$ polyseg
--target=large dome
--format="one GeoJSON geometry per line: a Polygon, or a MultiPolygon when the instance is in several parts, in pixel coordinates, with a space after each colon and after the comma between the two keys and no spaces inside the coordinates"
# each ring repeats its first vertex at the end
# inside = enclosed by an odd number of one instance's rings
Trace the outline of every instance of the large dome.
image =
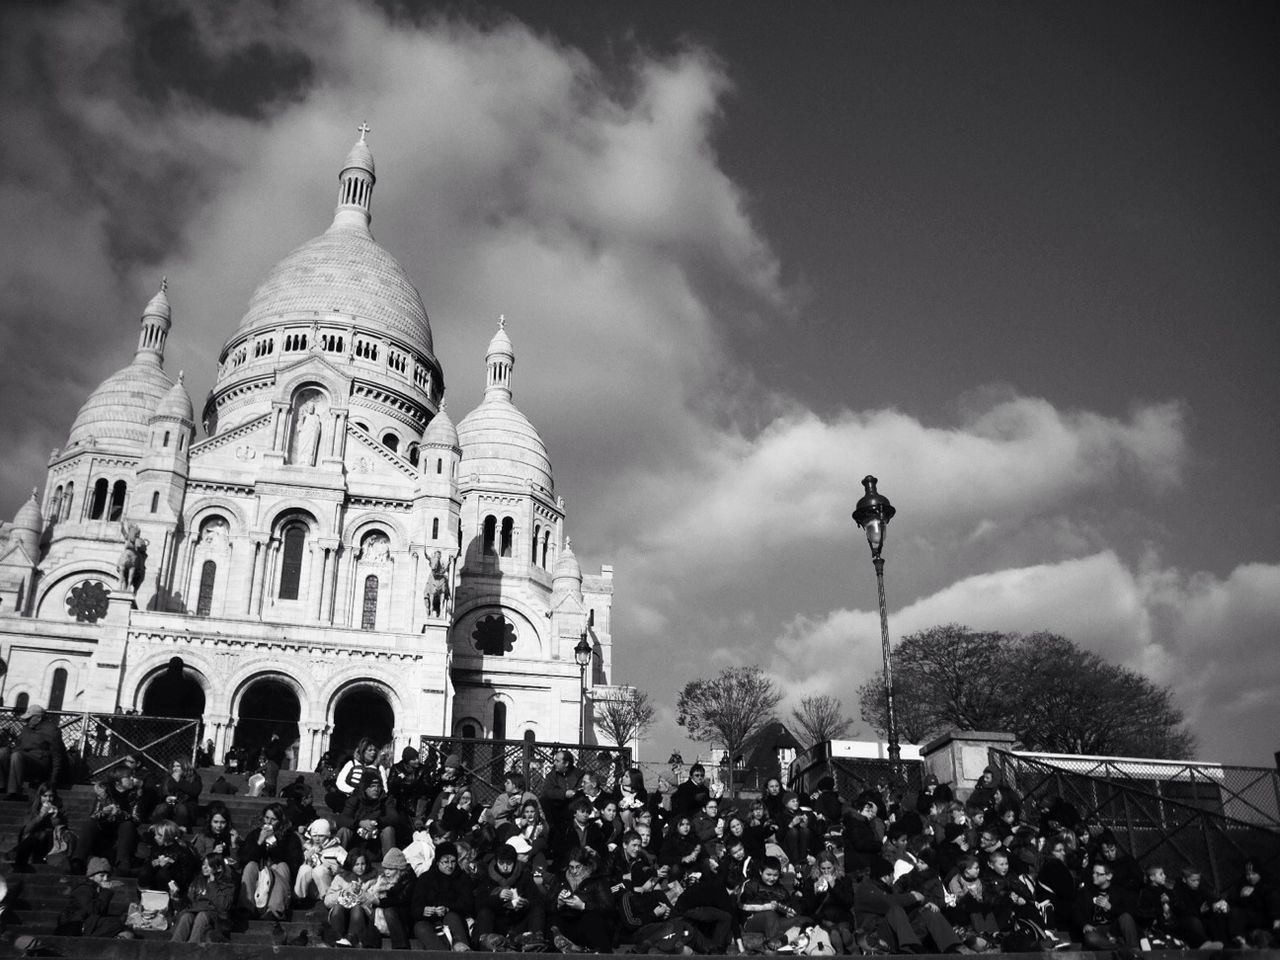
{"type": "Polygon", "coordinates": [[[174,384],[158,365],[143,359],[136,359],[132,364],[107,378],[90,396],[78,412],[69,434],[68,447],[93,438],[100,441],[123,441],[140,449],[146,441],[148,421],[159,403],[169,392],[174,384]]]}
{"type": "Polygon", "coordinates": [[[295,249],[276,265],[255,292],[235,336],[274,326],[282,319],[302,315],[334,313],[352,315],[382,328],[388,335],[433,356],[432,334],[422,299],[395,258],[374,241],[367,231],[335,223],[328,231],[295,249]]]}
{"type": "Polygon", "coordinates": [[[458,425],[458,438],[462,451],[459,469],[461,478],[473,474],[489,479],[521,482],[531,480],[549,492],[554,490],[550,463],[544,443],[530,421],[505,397],[489,396],[458,425]]]}

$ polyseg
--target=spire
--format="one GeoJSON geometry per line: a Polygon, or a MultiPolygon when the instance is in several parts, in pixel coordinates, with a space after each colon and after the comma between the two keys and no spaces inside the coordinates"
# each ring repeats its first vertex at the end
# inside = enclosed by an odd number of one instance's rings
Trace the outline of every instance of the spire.
{"type": "Polygon", "coordinates": [[[373,157],[365,137],[372,129],[365,121],[356,129],[361,135],[350,151],[339,174],[340,192],[332,228],[351,229],[367,231],[371,218],[371,202],[373,186],[376,180],[373,157]]]}
{"type": "Polygon", "coordinates": [[[167,296],[167,276],[162,278],[159,290],[151,299],[144,309],[141,320],[142,328],[135,356],[135,362],[139,361],[163,366],[165,345],[171,324],[171,309],[167,296]]]}
{"type": "Polygon", "coordinates": [[[498,322],[498,330],[489,344],[486,357],[487,372],[486,399],[492,396],[501,397],[510,400],[511,396],[510,380],[515,358],[512,342],[505,329],[505,315],[500,315],[498,322]]]}

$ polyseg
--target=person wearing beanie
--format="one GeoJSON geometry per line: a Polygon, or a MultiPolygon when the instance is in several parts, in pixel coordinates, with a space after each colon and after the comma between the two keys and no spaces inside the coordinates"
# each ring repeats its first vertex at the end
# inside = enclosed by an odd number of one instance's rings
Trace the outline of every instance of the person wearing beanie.
{"type": "Polygon", "coordinates": [[[519,848],[523,846],[526,858],[529,844],[520,837],[513,837],[508,843],[499,846],[493,858],[481,872],[475,887],[476,922],[473,932],[475,941],[491,951],[530,951],[544,942],[545,908],[542,892],[535,883],[528,862],[522,859],[519,848]]]}
{"type": "Polygon", "coordinates": [[[346,850],[335,835],[331,824],[327,819],[319,818],[313,820],[303,838],[303,858],[294,881],[294,896],[300,900],[323,899],[346,858],[346,850]]]}
{"type": "Polygon", "coordinates": [[[366,925],[362,942],[365,947],[378,947],[384,930],[394,949],[409,949],[409,930],[412,926],[410,903],[415,877],[402,850],[393,846],[384,853],[376,880],[365,889],[365,903],[373,912],[373,923],[366,925]]]}
{"type": "Polygon", "coordinates": [[[111,908],[117,885],[111,880],[111,863],[104,857],[91,857],[88,862],[85,877],[72,886],[69,892],[69,899],[60,914],[54,930],[55,935],[75,937],[111,937],[130,938],[133,934],[125,928],[122,916],[113,914],[111,908]]]}
{"type": "Polygon", "coordinates": [[[458,848],[453,842],[445,841],[437,845],[435,858],[431,867],[414,881],[410,898],[409,913],[414,938],[427,950],[444,950],[465,951],[470,949],[468,920],[475,917],[475,893],[471,877],[459,868],[458,848]]]}

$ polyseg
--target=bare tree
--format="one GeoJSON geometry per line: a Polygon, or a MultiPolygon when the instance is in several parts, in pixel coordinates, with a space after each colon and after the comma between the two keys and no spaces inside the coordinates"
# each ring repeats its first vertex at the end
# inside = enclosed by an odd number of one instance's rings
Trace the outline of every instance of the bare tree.
{"type": "Polygon", "coordinates": [[[838,698],[828,695],[820,695],[802,698],[799,707],[792,710],[792,718],[797,729],[801,732],[806,746],[810,747],[828,740],[843,737],[852,725],[852,719],[844,715],[842,703],[838,698]]]}
{"type": "Polygon", "coordinates": [[[619,747],[626,747],[634,740],[643,739],[655,719],[656,710],[650,702],[648,692],[629,687],[629,695],[614,697],[594,703],[595,724],[619,747]]]}
{"type": "Polygon", "coordinates": [[[724,747],[731,761],[745,752],[749,744],[768,724],[777,719],[775,710],[782,697],[771,680],[758,665],[742,667],[728,667],[711,680],[701,679],[690,681],[681,692],[677,700],[678,724],[688,729],[693,739],[717,743],[724,747]]]}

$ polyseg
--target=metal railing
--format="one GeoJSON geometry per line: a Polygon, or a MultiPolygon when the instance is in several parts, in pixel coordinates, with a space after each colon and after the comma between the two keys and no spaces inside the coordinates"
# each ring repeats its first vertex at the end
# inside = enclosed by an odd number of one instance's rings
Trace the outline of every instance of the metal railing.
{"type": "Polygon", "coordinates": [[[603,789],[613,790],[632,762],[629,748],[527,741],[447,738],[423,735],[420,739],[419,751],[427,768],[438,768],[450,754],[458,755],[477,802],[486,805],[503,791],[503,782],[508,771],[517,771],[525,777],[527,790],[540,795],[544,779],[552,770],[555,753],[566,749],[574,756],[576,768],[594,774],[603,789]]]}
{"type": "MultiPolygon", "coordinates": [[[[73,782],[85,782],[98,774],[115,766],[126,757],[134,756],[166,774],[175,759],[193,760],[199,743],[200,721],[187,718],[172,718],[106,713],[47,711],[45,717],[56,719],[68,757],[69,777],[73,782]]],[[[0,737],[7,742],[16,742],[25,721],[11,712],[2,712],[0,716],[0,737]]]]}
{"type": "Polygon", "coordinates": [[[1280,777],[1273,770],[1175,762],[1024,754],[989,748],[990,763],[1000,770],[1003,780],[1023,797],[1025,817],[1037,824],[1040,805],[1059,798],[1072,804],[1084,822],[1094,822],[1113,831],[1118,840],[1144,867],[1159,864],[1167,868],[1193,866],[1208,873],[1219,891],[1239,879],[1244,861],[1251,860],[1265,868],[1280,866],[1280,777]]]}

